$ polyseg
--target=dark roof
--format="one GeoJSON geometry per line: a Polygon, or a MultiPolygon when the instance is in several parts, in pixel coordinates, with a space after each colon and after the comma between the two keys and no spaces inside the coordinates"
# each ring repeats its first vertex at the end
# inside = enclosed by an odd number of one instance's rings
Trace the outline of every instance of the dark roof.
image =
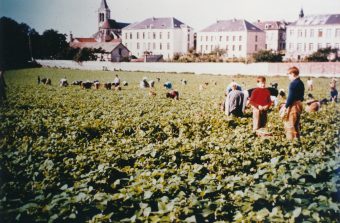
{"type": "Polygon", "coordinates": [[[101,27],[101,28],[106,29],[118,29],[118,30],[123,28],[129,25],[129,23],[123,23],[114,21],[116,20],[108,19],[110,20],[105,20],[101,27]]]}
{"type": "Polygon", "coordinates": [[[122,43],[118,42],[73,42],[69,45],[73,48],[90,48],[97,49],[101,48],[106,52],[108,53],[111,52],[119,46],[121,46],[127,49],[122,43]]]}
{"type": "Polygon", "coordinates": [[[154,17],[143,20],[142,22],[140,22],[134,23],[124,28],[127,29],[164,29],[181,28],[182,25],[186,25],[184,23],[173,17],[157,18],[154,17]]]}
{"type": "Polygon", "coordinates": [[[262,30],[274,30],[285,29],[285,28],[287,24],[286,22],[282,21],[264,21],[262,22],[257,22],[253,23],[254,25],[262,30]]]}
{"type": "Polygon", "coordinates": [[[213,24],[209,26],[202,30],[200,31],[203,32],[221,32],[240,31],[251,31],[262,32],[262,30],[255,26],[251,23],[245,20],[231,19],[233,20],[220,20],[213,24]]]}
{"type": "Polygon", "coordinates": [[[102,0],[100,6],[99,10],[100,9],[108,9],[108,6],[106,0],[102,0]]]}
{"type": "Polygon", "coordinates": [[[323,25],[327,25],[340,24],[340,14],[329,14],[327,15],[311,15],[305,16],[292,23],[291,25],[296,26],[304,26],[323,25]]]}
{"type": "Polygon", "coordinates": [[[73,38],[75,39],[72,41],[78,42],[76,41],[81,42],[98,42],[94,39],[96,38],[73,38]]]}

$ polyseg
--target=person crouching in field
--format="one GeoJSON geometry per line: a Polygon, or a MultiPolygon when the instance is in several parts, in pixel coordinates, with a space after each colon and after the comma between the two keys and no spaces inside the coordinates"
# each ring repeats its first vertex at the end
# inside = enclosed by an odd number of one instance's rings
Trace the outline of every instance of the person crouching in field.
{"type": "Polygon", "coordinates": [[[266,79],[264,76],[259,76],[257,79],[257,83],[258,87],[252,92],[250,98],[250,102],[249,102],[252,107],[253,111],[253,130],[254,132],[259,129],[265,127],[267,122],[267,111],[272,103],[271,100],[270,96],[271,96],[270,92],[266,87],[265,89],[266,79]]]}
{"type": "Polygon", "coordinates": [[[308,96],[308,100],[306,102],[306,106],[305,111],[309,113],[314,112],[316,112],[320,110],[321,105],[319,101],[315,99],[314,99],[313,95],[309,93],[308,96]]]}
{"type": "Polygon", "coordinates": [[[170,92],[166,93],[166,97],[169,98],[176,99],[174,100],[179,100],[179,92],[176,90],[171,90],[170,92]]]}
{"type": "Polygon", "coordinates": [[[299,76],[299,69],[295,66],[288,69],[288,77],[291,82],[289,86],[289,90],[287,100],[280,115],[282,116],[284,123],[284,127],[287,139],[291,140],[294,139],[299,139],[300,135],[300,117],[303,109],[302,102],[304,99],[304,92],[305,90],[304,85],[299,76]]]}
{"type": "Polygon", "coordinates": [[[225,114],[229,116],[229,115],[233,115],[237,117],[239,117],[243,116],[243,106],[244,96],[243,92],[237,89],[237,85],[236,83],[231,86],[231,90],[228,94],[226,98],[225,105],[225,114]]]}

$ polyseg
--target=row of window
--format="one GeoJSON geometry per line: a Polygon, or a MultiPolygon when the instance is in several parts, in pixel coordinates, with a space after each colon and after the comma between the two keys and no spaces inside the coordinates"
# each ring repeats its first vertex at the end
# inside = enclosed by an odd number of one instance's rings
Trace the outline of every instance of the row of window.
{"type": "MultiPolygon", "coordinates": [[[[209,36],[200,36],[200,40],[201,42],[205,41],[208,42],[209,40],[210,39],[210,41],[214,41],[215,40],[221,42],[225,40],[226,41],[242,41],[242,37],[241,35],[239,36],[230,36],[226,35],[228,36],[210,36],[210,37],[209,39],[209,36]]],[[[256,34],[255,39],[256,43],[258,39],[257,35],[256,34]]]]}
{"type": "MultiPolygon", "coordinates": [[[[228,51],[242,51],[242,45],[237,45],[239,46],[233,45],[226,45],[226,48],[224,48],[228,51]]],[[[200,50],[201,52],[205,50],[206,51],[208,51],[209,49],[209,45],[200,45],[200,50]]],[[[217,48],[217,46],[211,45],[210,44],[210,51],[212,51],[217,48]]],[[[256,44],[255,43],[255,47],[254,49],[256,52],[258,48],[256,44]]]]}
{"type": "MultiPolygon", "coordinates": [[[[171,43],[152,43],[148,42],[150,43],[143,43],[143,50],[166,50],[164,49],[170,50],[171,45],[169,44],[171,43]]],[[[142,45],[141,43],[137,42],[136,44],[136,48],[139,49],[141,49],[142,45]]],[[[128,47],[128,43],[125,43],[125,46],[128,47]]],[[[130,45],[132,45],[131,43],[130,45]]]]}
{"type": "MultiPolygon", "coordinates": [[[[303,43],[298,43],[297,45],[296,43],[296,50],[300,52],[304,51],[304,52],[308,50],[309,51],[314,51],[323,48],[327,47],[331,47],[331,43],[322,44],[322,43],[315,44],[311,43],[307,44],[306,43],[302,44],[303,43]],[[313,47],[317,47],[316,49],[313,47]]],[[[289,49],[291,50],[295,50],[293,42],[289,44],[289,49]]],[[[337,49],[340,49],[339,47],[339,43],[337,43],[333,46],[337,49]]]]}
{"type": "Polygon", "coordinates": [[[327,30],[321,29],[309,29],[311,30],[305,29],[297,29],[297,30],[292,29],[289,31],[289,35],[292,36],[294,36],[296,31],[297,37],[318,37],[320,38],[325,36],[327,38],[331,38],[332,36],[339,37],[340,37],[340,29],[335,29],[335,30],[334,34],[332,29],[325,29],[327,30]]]}
{"type": "Polygon", "coordinates": [[[161,32],[157,33],[158,32],[141,32],[132,33],[134,32],[127,33],[126,31],[125,35],[125,39],[147,39],[161,39],[166,35],[166,38],[169,39],[171,35],[170,32],[165,33],[161,32]]]}

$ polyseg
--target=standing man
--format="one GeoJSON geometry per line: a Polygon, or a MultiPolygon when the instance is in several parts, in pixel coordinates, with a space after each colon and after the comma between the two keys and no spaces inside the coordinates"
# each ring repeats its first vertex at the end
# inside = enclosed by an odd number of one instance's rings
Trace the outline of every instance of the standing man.
{"type": "Polygon", "coordinates": [[[114,80],[114,86],[117,87],[120,85],[120,77],[119,79],[118,74],[116,74],[116,76],[114,80]]]}
{"type": "Polygon", "coordinates": [[[304,99],[304,92],[305,90],[304,85],[299,76],[299,69],[294,66],[288,69],[288,75],[290,82],[288,96],[286,103],[284,107],[284,111],[282,113],[283,118],[284,122],[284,127],[286,134],[287,139],[291,140],[295,139],[299,139],[300,135],[300,118],[303,107],[302,106],[302,102],[304,99]]]}
{"type": "Polygon", "coordinates": [[[242,91],[238,90],[237,89],[237,85],[236,83],[231,86],[231,90],[232,89],[229,93],[226,98],[225,105],[225,114],[229,116],[229,115],[233,115],[237,117],[241,117],[243,114],[243,104],[244,96],[242,91]]]}
{"type": "Polygon", "coordinates": [[[253,109],[253,130],[254,132],[259,129],[265,127],[267,122],[267,111],[269,108],[271,104],[270,92],[266,87],[265,89],[266,79],[264,76],[259,76],[257,79],[257,83],[258,87],[252,91],[250,98],[250,103],[253,109]]]}
{"type": "Polygon", "coordinates": [[[4,75],[5,71],[4,70],[0,70],[0,103],[2,104],[7,98],[6,93],[6,89],[5,89],[7,86],[5,82],[4,75]]]}

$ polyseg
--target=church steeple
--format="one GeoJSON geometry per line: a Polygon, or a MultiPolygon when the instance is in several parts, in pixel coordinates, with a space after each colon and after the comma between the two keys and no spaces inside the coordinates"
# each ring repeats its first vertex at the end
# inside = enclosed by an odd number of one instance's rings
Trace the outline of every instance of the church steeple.
{"type": "Polygon", "coordinates": [[[299,16],[299,18],[303,18],[304,17],[304,13],[302,8],[301,8],[299,16]]]}
{"type": "Polygon", "coordinates": [[[104,22],[105,20],[109,20],[110,18],[110,10],[107,4],[106,0],[101,0],[100,8],[98,10],[98,26],[99,30],[100,28],[104,22]]]}

